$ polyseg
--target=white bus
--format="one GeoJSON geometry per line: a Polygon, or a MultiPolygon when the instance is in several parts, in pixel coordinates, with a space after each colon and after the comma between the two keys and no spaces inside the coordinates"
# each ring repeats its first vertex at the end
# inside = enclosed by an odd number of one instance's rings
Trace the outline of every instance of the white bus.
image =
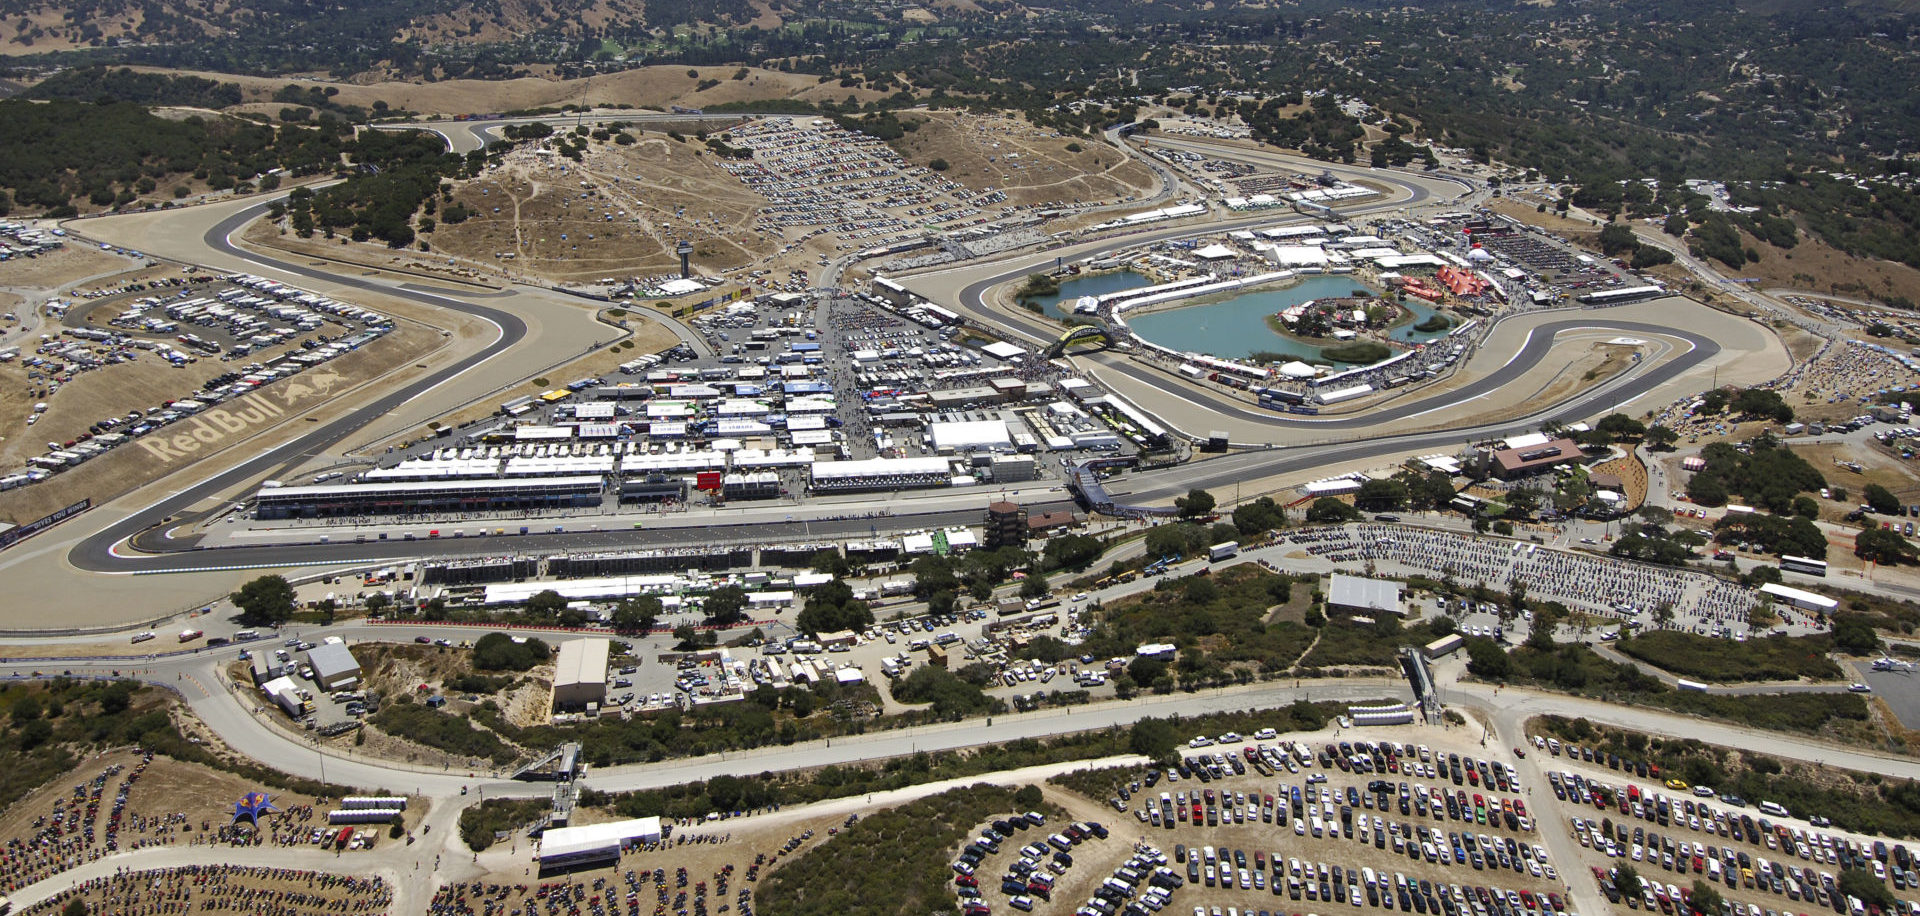
{"type": "Polygon", "coordinates": [[[1815,577],[1826,577],[1828,566],[1826,561],[1803,557],[1782,555],[1779,566],[1783,570],[1815,577]]]}

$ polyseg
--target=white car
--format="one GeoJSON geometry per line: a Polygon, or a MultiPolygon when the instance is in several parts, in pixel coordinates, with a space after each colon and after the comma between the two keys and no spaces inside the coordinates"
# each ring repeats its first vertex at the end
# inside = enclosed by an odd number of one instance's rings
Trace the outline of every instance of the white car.
{"type": "Polygon", "coordinates": [[[1088,593],[1082,592],[1074,594],[1071,600],[1076,603],[1086,601],[1089,597],[1088,593]]]}
{"type": "Polygon", "coordinates": [[[1189,747],[1196,748],[1211,746],[1214,742],[1211,738],[1204,736],[1195,736],[1189,743],[1189,747]]]}
{"type": "Polygon", "coordinates": [[[1872,688],[1868,684],[1857,682],[1849,685],[1849,691],[1857,693],[1868,693],[1872,692],[1872,688]]]}

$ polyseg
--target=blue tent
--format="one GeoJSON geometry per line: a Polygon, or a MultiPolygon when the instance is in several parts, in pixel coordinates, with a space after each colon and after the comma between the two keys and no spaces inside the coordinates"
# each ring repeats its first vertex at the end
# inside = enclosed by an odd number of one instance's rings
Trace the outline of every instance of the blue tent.
{"type": "Polygon", "coordinates": [[[244,818],[250,821],[254,827],[258,830],[258,817],[266,812],[276,812],[280,810],[271,803],[270,797],[267,793],[256,791],[248,793],[234,804],[233,821],[236,822],[244,818]]]}

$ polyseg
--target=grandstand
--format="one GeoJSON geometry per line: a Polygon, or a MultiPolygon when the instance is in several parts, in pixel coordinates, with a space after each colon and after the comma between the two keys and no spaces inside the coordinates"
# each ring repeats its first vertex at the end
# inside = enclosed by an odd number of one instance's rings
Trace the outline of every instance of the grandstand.
{"type": "Polygon", "coordinates": [[[953,475],[948,459],[935,457],[893,459],[883,458],[856,461],[816,462],[811,466],[810,488],[817,492],[854,492],[866,490],[891,490],[945,486],[952,484],[953,475]]]}
{"type": "Polygon", "coordinates": [[[395,483],[369,483],[262,488],[255,495],[255,516],[260,519],[310,518],[349,515],[393,515],[435,512],[465,512],[523,509],[599,507],[606,484],[601,476],[571,476],[567,477],[502,480],[442,480],[395,483]]]}

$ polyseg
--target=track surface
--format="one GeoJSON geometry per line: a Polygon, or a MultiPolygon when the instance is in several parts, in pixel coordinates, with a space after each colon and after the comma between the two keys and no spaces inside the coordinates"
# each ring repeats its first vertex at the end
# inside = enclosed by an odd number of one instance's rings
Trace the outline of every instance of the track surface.
{"type": "MultiPolygon", "coordinates": [[[[266,202],[235,213],[207,231],[202,241],[212,250],[272,269],[457,311],[492,322],[501,331],[498,338],[468,359],[443,368],[363,406],[345,416],[168,497],[122,519],[76,546],[68,558],[77,567],[88,571],[115,572],[169,568],[164,557],[134,558],[113,553],[113,545],[161,523],[203,500],[250,480],[273,474],[276,470],[299,465],[378,417],[517,344],[529,331],[524,320],[506,311],[447,296],[368,282],[361,278],[328,272],[238,249],[229,242],[229,235],[266,211],[266,202]]],[[[175,568],[206,566],[206,562],[197,558],[195,563],[171,565],[175,568]]]]}

